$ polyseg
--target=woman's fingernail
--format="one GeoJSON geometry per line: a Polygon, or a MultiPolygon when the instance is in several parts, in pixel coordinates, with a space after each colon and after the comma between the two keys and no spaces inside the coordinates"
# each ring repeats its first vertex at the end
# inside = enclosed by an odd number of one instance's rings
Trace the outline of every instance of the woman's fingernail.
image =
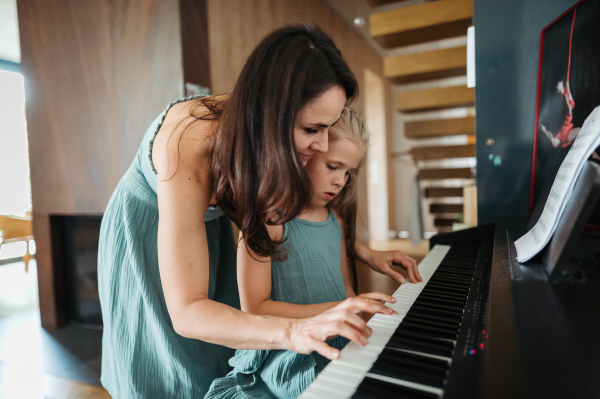
{"type": "Polygon", "coordinates": [[[360,340],[365,346],[368,342],[368,341],[367,337],[362,336],[361,335],[360,340]]]}
{"type": "Polygon", "coordinates": [[[391,304],[392,303],[396,303],[397,300],[393,297],[392,298],[391,304]]]}

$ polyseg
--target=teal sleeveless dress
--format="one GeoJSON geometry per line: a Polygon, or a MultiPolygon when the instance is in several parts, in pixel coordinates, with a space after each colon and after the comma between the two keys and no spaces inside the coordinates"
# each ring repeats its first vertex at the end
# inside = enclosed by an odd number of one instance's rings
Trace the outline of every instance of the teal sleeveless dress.
{"type": "MultiPolygon", "coordinates": [[[[168,110],[176,103],[196,98],[195,96],[181,99],[171,104],[151,125],[132,164],[121,180],[111,198],[102,220],[98,260],[99,293],[104,325],[103,333],[101,382],[114,399],[145,398],[203,398],[214,379],[225,376],[231,369],[226,361],[235,353],[232,349],[180,336],[175,332],[166,305],[159,272],[157,252],[158,213],[157,196],[157,175],[151,160],[152,144],[168,110]]],[[[204,217],[209,251],[209,298],[240,309],[236,275],[236,252],[230,220],[216,207],[210,207],[204,217]]]]}
{"type": "MultiPolygon", "coordinates": [[[[296,218],[285,225],[285,235],[289,249],[287,261],[281,262],[272,261],[272,283],[271,300],[297,304],[312,304],[345,300],[346,296],[341,267],[341,247],[342,231],[334,214],[330,209],[328,219],[323,222],[313,222],[296,218]]],[[[303,355],[291,351],[277,350],[237,350],[234,357],[228,363],[234,368],[226,377],[217,379],[213,383],[205,399],[270,399],[274,398],[289,399],[298,397],[322,370],[328,364],[329,360],[315,352],[309,355],[303,355]]],[[[326,342],[331,346],[341,350],[349,341],[342,337],[337,337],[326,342]]]]}

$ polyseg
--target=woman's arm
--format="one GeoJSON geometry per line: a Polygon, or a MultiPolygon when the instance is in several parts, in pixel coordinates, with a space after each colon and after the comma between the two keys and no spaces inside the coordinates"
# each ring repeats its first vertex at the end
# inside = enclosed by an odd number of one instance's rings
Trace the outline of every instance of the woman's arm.
{"type": "Polygon", "coordinates": [[[329,336],[342,335],[359,344],[364,345],[371,331],[356,313],[362,311],[374,313],[381,310],[382,306],[364,301],[348,300],[334,308],[311,319],[294,319],[252,315],[208,299],[209,261],[207,238],[203,219],[212,196],[212,180],[209,153],[210,138],[212,131],[210,122],[200,121],[189,127],[184,135],[174,130],[182,119],[181,115],[187,115],[186,103],[180,103],[170,110],[156,138],[153,148],[153,160],[158,173],[158,205],[160,217],[158,231],[158,254],[161,282],[169,314],[175,330],[183,336],[234,348],[247,349],[287,349],[302,353],[309,353],[315,350],[329,358],[336,358],[340,353],[323,342],[329,336]]]}
{"type": "Polygon", "coordinates": [[[405,283],[406,279],[399,273],[393,270],[391,266],[394,264],[400,265],[406,269],[407,269],[409,279],[413,283],[423,281],[419,273],[417,262],[412,258],[403,254],[400,250],[392,251],[374,251],[356,241],[355,249],[358,259],[370,266],[374,270],[380,273],[385,274],[401,284],[405,283]]]}
{"type": "MultiPolygon", "coordinates": [[[[272,279],[271,270],[271,262],[270,258],[261,258],[251,253],[242,238],[238,244],[237,266],[238,280],[241,307],[242,311],[258,315],[265,315],[287,317],[297,319],[301,318],[312,317],[320,313],[330,309],[337,305],[342,301],[334,302],[327,302],[318,304],[302,305],[288,303],[271,300],[271,283],[272,279]]],[[[271,237],[280,238],[282,234],[283,230],[282,226],[276,226],[270,229],[271,237]]]]}

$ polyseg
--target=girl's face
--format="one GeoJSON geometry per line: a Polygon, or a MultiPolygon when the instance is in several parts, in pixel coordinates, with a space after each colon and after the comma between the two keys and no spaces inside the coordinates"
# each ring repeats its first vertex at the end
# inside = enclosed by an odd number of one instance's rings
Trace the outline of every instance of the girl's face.
{"type": "Polygon", "coordinates": [[[305,169],[311,181],[313,189],[313,196],[311,202],[311,206],[325,206],[336,197],[336,196],[343,188],[347,182],[350,174],[355,173],[365,153],[365,148],[352,140],[344,138],[336,141],[329,142],[329,148],[328,152],[322,153],[315,153],[307,164],[305,169]]]}
{"type": "Polygon", "coordinates": [[[316,153],[328,152],[328,135],[329,129],[339,118],[347,100],[345,90],[340,86],[336,85],[331,87],[315,98],[310,101],[298,111],[294,127],[294,138],[296,151],[303,165],[306,166],[307,161],[316,153]]]}

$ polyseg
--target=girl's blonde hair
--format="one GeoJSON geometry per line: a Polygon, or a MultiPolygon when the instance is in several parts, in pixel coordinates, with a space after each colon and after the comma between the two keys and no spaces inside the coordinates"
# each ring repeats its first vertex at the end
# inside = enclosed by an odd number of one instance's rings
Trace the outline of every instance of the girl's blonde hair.
{"type": "Polygon", "coordinates": [[[349,107],[345,107],[338,122],[329,130],[329,141],[333,142],[345,139],[350,140],[360,147],[364,148],[364,155],[356,171],[350,174],[347,182],[342,190],[329,205],[338,212],[344,223],[344,230],[347,240],[347,250],[348,258],[354,278],[354,288],[356,292],[357,279],[355,263],[356,255],[355,247],[356,235],[356,231],[358,184],[357,185],[358,172],[367,158],[369,143],[369,133],[364,121],[358,113],[353,109],[349,107]]]}

